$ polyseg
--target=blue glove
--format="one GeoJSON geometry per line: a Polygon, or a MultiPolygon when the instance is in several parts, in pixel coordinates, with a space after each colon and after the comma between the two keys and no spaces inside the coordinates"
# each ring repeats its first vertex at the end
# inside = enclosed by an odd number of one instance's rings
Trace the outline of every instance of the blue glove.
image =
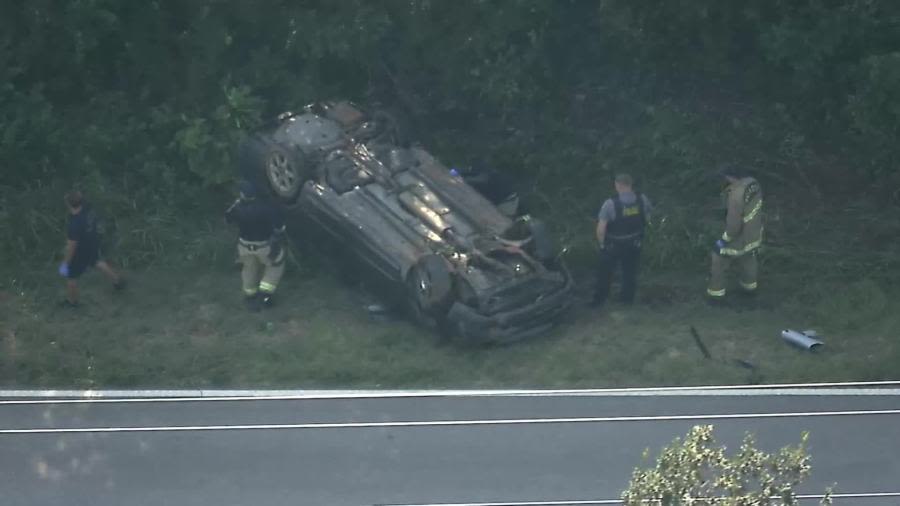
{"type": "Polygon", "coordinates": [[[449,172],[451,176],[458,177],[460,176],[460,174],[457,168],[453,167],[455,168],[451,168],[449,172]]]}
{"type": "Polygon", "coordinates": [[[727,243],[722,239],[720,239],[715,242],[713,249],[716,253],[721,253],[721,250],[726,247],[727,243]]]}
{"type": "Polygon", "coordinates": [[[68,277],[69,273],[69,268],[68,264],[64,262],[65,263],[61,263],[58,269],[58,273],[63,277],[68,277]]]}

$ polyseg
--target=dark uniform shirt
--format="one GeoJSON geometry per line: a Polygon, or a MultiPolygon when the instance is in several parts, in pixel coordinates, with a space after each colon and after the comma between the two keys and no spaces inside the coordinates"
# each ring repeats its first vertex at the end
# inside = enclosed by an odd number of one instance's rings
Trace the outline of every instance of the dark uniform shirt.
{"type": "Polygon", "coordinates": [[[651,208],[651,203],[645,195],[632,192],[626,192],[606,200],[598,214],[598,219],[607,221],[606,237],[607,241],[641,239],[651,208]]]}
{"type": "Polygon", "coordinates": [[[70,214],[68,219],[67,230],[67,239],[78,242],[72,262],[73,264],[84,263],[95,263],[99,252],[99,234],[97,226],[97,219],[96,215],[90,207],[83,205],[81,211],[76,214],[70,214]]]}
{"type": "Polygon", "coordinates": [[[280,211],[274,204],[255,199],[247,201],[242,200],[227,210],[225,218],[228,223],[238,224],[240,240],[256,242],[268,241],[276,233],[284,232],[285,226],[284,221],[280,211]]]}

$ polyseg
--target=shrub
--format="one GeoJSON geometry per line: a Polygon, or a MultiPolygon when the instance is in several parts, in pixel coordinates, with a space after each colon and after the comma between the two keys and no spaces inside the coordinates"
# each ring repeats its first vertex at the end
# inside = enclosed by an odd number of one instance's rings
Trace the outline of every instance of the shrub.
{"type": "MultiPolygon", "coordinates": [[[[694,505],[699,506],[763,506],[768,505],[786,506],[799,504],[794,490],[810,473],[810,458],[806,451],[807,433],[802,435],[800,444],[794,447],[786,447],[772,454],[756,449],[753,437],[748,434],[734,456],[727,456],[724,447],[717,446],[713,437],[713,425],[693,427],[683,440],[677,439],[662,451],[654,469],[635,469],[628,489],[621,494],[624,506],[642,506],[649,504],[664,506],[694,505]]],[[[826,493],[821,504],[830,504],[830,493],[826,493]]]]}

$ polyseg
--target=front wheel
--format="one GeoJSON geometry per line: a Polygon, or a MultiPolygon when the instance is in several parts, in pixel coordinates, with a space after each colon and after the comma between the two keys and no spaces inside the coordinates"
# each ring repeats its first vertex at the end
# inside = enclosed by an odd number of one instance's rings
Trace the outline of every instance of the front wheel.
{"type": "Polygon", "coordinates": [[[423,257],[413,266],[409,270],[406,277],[407,299],[411,315],[417,322],[429,324],[429,326],[440,325],[453,301],[452,276],[446,261],[438,255],[431,254],[423,257]]]}

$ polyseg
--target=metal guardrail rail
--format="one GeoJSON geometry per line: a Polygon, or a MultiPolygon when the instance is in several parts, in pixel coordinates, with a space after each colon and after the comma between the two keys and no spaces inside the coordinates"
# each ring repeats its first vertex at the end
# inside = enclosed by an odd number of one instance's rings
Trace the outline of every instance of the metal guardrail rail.
{"type": "Polygon", "coordinates": [[[820,411],[804,412],[752,413],[722,414],[635,416],[501,419],[465,420],[388,421],[376,422],[324,422],[285,424],[257,424],[166,426],[81,427],[69,428],[24,428],[0,429],[0,435],[21,434],[109,433],[142,432],[179,432],[277,430],[305,430],[383,428],[436,427],[537,425],[552,424],[571,424],[629,422],[692,421],[752,419],[871,416],[900,415],[900,409],[886,410],[820,411]]]}
{"type": "Polygon", "coordinates": [[[20,404],[115,403],[211,402],[364,399],[441,398],[497,397],[627,396],[646,395],[724,395],[733,393],[737,395],[816,395],[816,391],[831,389],[844,391],[844,395],[900,395],[900,380],[887,381],[771,384],[767,385],[724,385],[575,389],[490,389],[474,390],[458,389],[436,390],[232,390],[210,389],[136,390],[46,390],[22,389],[0,390],[0,405],[20,404]]]}

